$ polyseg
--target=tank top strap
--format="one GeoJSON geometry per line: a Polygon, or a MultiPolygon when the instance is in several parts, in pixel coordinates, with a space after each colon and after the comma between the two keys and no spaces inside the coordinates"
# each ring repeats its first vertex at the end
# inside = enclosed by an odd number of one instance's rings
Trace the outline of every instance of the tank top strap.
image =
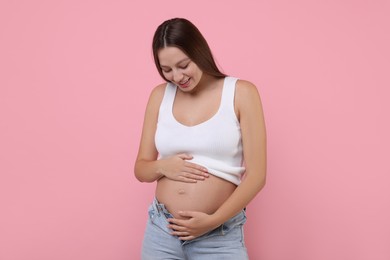
{"type": "Polygon", "coordinates": [[[173,84],[169,82],[168,82],[166,86],[163,98],[160,106],[160,110],[159,117],[164,116],[170,115],[171,114],[170,111],[172,111],[174,101],[176,93],[176,89],[177,87],[173,84]]]}
{"type": "Polygon", "coordinates": [[[226,77],[224,81],[224,85],[221,102],[221,106],[225,109],[229,110],[234,112],[234,102],[236,83],[238,79],[239,78],[230,77],[226,77]]]}

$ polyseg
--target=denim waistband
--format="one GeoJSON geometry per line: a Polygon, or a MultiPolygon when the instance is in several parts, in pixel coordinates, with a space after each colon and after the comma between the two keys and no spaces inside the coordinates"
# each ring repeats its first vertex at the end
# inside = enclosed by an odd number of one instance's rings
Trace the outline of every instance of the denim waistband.
{"type": "Polygon", "coordinates": [[[157,199],[158,198],[154,198],[152,205],[153,209],[159,214],[164,214],[166,218],[173,218],[173,216],[166,208],[164,204],[160,203],[157,199]]]}
{"type": "MultiPolygon", "coordinates": [[[[245,209],[243,209],[243,210],[233,217],[228,220],[224,223],[218,227],[195,239],[190,241],[181,241],[183,245],[188,243],[208,237],[216,235],[223,235],[227,233],[233,228],[238,225],[242,225],[246,222],[246,218],[245,209]]],[[[165,205],[161,203],[160,203],[155,197],[151,206],[155,213],[159,216],[163,214],[167,220],[168,217],[169,218],[174,218],[174,216],[166,209],[165,205]]],[[[171,231],[165,226],[160,227],[167,232],[171,231]]],[[[163,223],[165,223],[166,219],[163,223]]]]}

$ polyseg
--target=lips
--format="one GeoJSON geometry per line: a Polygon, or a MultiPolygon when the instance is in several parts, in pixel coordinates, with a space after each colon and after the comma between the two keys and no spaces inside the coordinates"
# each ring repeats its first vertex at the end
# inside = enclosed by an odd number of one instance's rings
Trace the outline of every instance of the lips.
{"type": "Polygon", "coordinates": [[[184,81],[179,82],[178,85],[182,88],[188,87],[190,79],[189,77],[188,79],[187,79],[184,81]]]}

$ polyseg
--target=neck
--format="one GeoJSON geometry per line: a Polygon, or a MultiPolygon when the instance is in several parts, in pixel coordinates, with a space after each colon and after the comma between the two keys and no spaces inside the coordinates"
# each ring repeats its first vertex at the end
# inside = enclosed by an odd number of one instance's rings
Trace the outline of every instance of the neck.
{"type": "Polygon", "coordinates": [[[216,83],[221,79],[207,74],[203,74],[201,79],[195,89],[188,94],[193,95],[197,95],[202,92],[206,90],[209,90],[217,86],[217,84],[216,83]]]}

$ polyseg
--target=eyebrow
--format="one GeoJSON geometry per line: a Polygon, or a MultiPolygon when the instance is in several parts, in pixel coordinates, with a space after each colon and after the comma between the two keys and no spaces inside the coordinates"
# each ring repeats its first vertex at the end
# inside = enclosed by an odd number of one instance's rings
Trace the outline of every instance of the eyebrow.
{"type": "MultiPolygon", "coordinates": [[[[174,65],[180,65],[178,64],[182,63],[186,61],[188,61],[191,59],[189,58],[185,58],[181,60],[174,65]]],[[[170,66],[160,64],[160,67],[168,67],[170,66]]]]}

